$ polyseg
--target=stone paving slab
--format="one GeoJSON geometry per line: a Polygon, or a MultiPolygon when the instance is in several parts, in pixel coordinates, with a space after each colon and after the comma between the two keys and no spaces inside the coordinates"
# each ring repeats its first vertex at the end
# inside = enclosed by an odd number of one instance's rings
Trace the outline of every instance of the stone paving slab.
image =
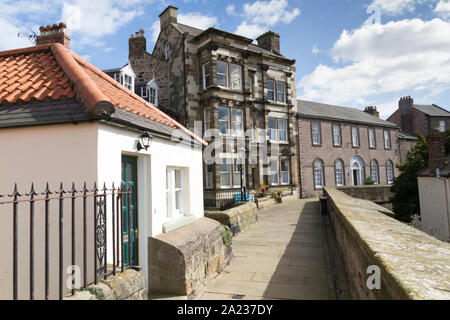
{"type": "Polygon", "coordinates": [[[199,299],[209,300],[248,299],[254,300],[267,299],[300,299],[304,300],[317,299],[323,300],[336,299],[335,283],[342,287],[346,287],[346,283],[340,283],[345,277],[336,281],[331,273],[330,262],[324,219],[320,214],[318,200],[291,200],[275,207],[268,207],[258,211],[258,224],[252,228],[240,234],[233,239],[233,250],[235,257],[227,268],[211,282],[199,299]]]}

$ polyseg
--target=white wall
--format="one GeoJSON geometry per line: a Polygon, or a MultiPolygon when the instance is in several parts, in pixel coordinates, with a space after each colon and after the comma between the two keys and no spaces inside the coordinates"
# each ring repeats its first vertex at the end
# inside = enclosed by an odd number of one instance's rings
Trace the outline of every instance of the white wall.
{"type": "Polygon", "coordinates": [[[109,185],[113,182],[119,187],[121,180],[121,158],[123,154],[138,157],[138,198],[139,250],[139,264],[144,267],[147,276],[147,248],[148,238],[162,233],[164,223],[170,221],[166,216],[166,167],[179,167],[188,172],[185,196],[185,202],[186,214],[199,218],[203,216],[203,190],[202,167],[202,149],[193,150],[190,146],[155,137],[148,151],[137,151],[137,143],[142,133],[110,125],[100,124],[98,137],[98,181],[104,181],[109,185]]]}
{"type": "Polygon", "coordinates": [[[449,222],[450,214],[450,188],[449,179],[445,178],[427,177],[418,177],[419,191],[419,196],[421,212],[421,230],[443,241],[450,242],[450,226],[449,222]]]}

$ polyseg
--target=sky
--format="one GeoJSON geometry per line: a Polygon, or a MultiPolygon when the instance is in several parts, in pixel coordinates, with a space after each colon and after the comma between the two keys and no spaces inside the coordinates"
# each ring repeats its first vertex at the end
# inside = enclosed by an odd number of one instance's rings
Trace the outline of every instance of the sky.
{"type": "Polygon", "coordinates": [[[212,26],[254,39],[269,29],[280,34],[281,54],[296,61],[297,97],[302,99],[362,109],[366,106],[376,105],[384,120],[397,109],[399,97],[411,96],[417,104],[436,104],[450,110],[450,0],[254,0],[234,1],[192,0],[169,1],[161,0],[45,0],[40,1],[24,0],[0,0],[0,50],[32,46],[27,34],[37,33],[40,25],[54,24],[62,21],[66,23],[71,34],[71,49],[101,69],[117,67],[126,64],[128,55],[128,37],[143,27],[147,40],[147,51],[152,52],[159,29],[159,15],[169,4],[178,7],[178,22],[205,29],[212,26]]]}

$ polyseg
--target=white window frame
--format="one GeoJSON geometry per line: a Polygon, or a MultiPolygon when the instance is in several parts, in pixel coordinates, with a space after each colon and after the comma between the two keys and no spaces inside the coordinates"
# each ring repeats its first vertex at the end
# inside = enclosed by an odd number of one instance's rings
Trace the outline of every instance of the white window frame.
{"type": "Polygon", "coordinates": [[[269,79],[266,81],[267,91],[267,100],[271,102],[275,102],[276,96],[276,84],[275,80],[269,79]],[[273,84],[273,90],[269,88],[269,82],[273,84]],[[271,96],[272,94],[272,98],[271,96]]]}
{"type": "Polygon", "coordinates": [[[237,136],[242,136],[244,135],[243,124],[243,109],[231,108],[231,125],[232,135],[237,136]],[[235,111],[236,113],[240,113],[240,121],[237,121],[238,117],[235,115],[235,111]]]}
{"type": "Polygon", "coordinates": [[[204,133],[205,133],[210,129],[212,128],[212,124],[211,115],[212,114],[211,109],[205,109],[204,112],[204,133]]]}
{"type": "Polygon", "coordinates": [[[280,163],[279,159],[272,159],[271,162],[271,185],[276,186],[280,185],[279,167],[280,163]],[[274,179],[276,176],[276,182],[275,179],[274,179]]]}
{"type": "Polygon", "coordinates": [[[315,189],[323,189],[324,185],[324,168],[323,163],[321,160],[317,159],[318,160],[315,160],[313,165],[314,179],[314,183],[315,189]]]}
{"type": "Polygon", "coordinates": [[[377,161],[373,159],[370,163],[370,167],[371,177],[374,181],[377,186],[379,183],[379,168],[378,163],[377,161]]]}
{"type": "Polygon", "coordinates": [[[218,128],[221,135],[227,135],[229,134],[230,126],[230,108],[221,106],[219,107],[218,108],[218,117],[219,115],[218,122],[218,128]],[[221,108],[222,110],[226,110],[226,120],[221,119],[220,116],[220,112],[221,108]],[[226,128],[225,132],[220,131],[221,129],[220,123],[226,123],[226,128]]]}
{"type": "Polygon", "coordinates": [[[212,164],[206,164],[205,167],[205,172],[206,170],[205,177],[205,186],[208,190],[209,189],[213,188],[214,182],[213,184],[214,178],[213,180],[214,174],[214,165],[212,164]],[[209,169],[213,170],[210,173],[209,169]]]}
{"type": "Polygon", "coordinates": [[[180,168],[167,167],[166,172],[166,184],[167,214],[167,218],[175,220],[184,216],[186,208],[185,207],[185,192],[184,173],[184,169],[180,168]],[[176,185],[176,175],[178,171],[180,182],[179,186],[176,185]],[[177,209],[177,197],[179,194],[179,206],[177,209]]]}
{"type": "Polygon", "coordinates": [[[383,132],[384,138],[384,143],[385,149],[391,149],[392,146],[391,143],[390,130],[384,130],[384,134],[383,132]]]}
{"type": "Polygon", "coordinates": [[[210,62],[207,62],[202,65],[202,76],[203,90],[206,90],[211,84],[211,71],[210,62]],[[209,80],[209,85],[207,79],[207,77],[209,80]]]}
{"type": "Polygon", "coordinates": [[[141,89],[141,97],[145,99],[149,98],[148,97],[148,90],[147,86],[142,86],[141,89]]]}
{"type": "Polygon", "coordinates": [[[218,60],[217,63],[216,74],[217,72],[217,82],[218,86],[224,88],[228,89],[229,87],[229,70],[228,63],[224,61],[218,60]],[[227,67],[225,69],[227,73],[223,73],[219,72],[219,64],[222,64],[227,67]],[[225,77],[224,78],[225,82],[225,86],[219,83],[219,76],[225,77]]]}
{"type": "Polygon", "coordinates": [[[387,183],[389,184],[393,184],[394,180],[394,171],[393,164],[391,160],[388,160],[386,163],[386,171],[387,183]]]}
{"type": "Polygon", "coordinates": [[[222,189],[232,188],[233,183],[233,179],[232,175],[233,171],[231,160],[227,158],[222,158],[219,167],[220,185],[222,189]],[[222,176],[224,175],[227,174],[229,178],[230,184],[228,185],[223,185],[222,182],[222,176]],[[222,171],[223,167],[221,166],[227,166],[229,169],[229,171],[222,171]]]}
{"type": "Polygon", "coordinates": [[[276,85],[277,87],[277,102],[280,103],[286,103],[286,84],[285,82],[277,81],[276,85]],[[280,93],[280,86],[281,84],[283,89],[282,89],[280,93]],[[280,101],[280,94],[282,94],[282,98],[280,101]]]}
{"type": "Polygon", "coordinates": [[[278,129],[277,118],[271,117],[269,117],[268,122],[269,136],[269,140],[272,141],[278,141],[278,137],[277,130],[278,129]],[[270,126],[271,120],[273,120],[275,124],[275,128],[271,128],[270,126]]]}
{"type": "Polygon", "coordinates": [[[344,186],[345,184],[345,177],[344,170],[345,172],[344,162],[340,159],[339,159],[335,161],[335,174],[336,186],[344,186]]]}
{"type": "Polygon", "coordinates": [[[355,147],[360,147],[359,129],[360,128],[352,126],[351,128],[352,146],[355,147]],[[355,140],[356,138],[356,142],[355,140]]]}
{"type": "Polygon", "coordinates": [[[121,78],[123,81],[122,85],[128,89],[134,91],[134,80],[133,76],[130,75],[126,73],[123,73],[123,76],[122,74],[121,78]],[[127,77],[129,78],[129,82],[127,81],[127,77]]]}
{"type": "Polygon", "coordinates": [[[332,125],[333,141],[333,146],[342,146],[341,132],[341,128],[339,124],[334,124],[332,125]],[[337,136],[335,130],[337,127],[337,136]],[[338,140],[338,142],[336,142],[336,141],[336,136],[338,140]]]}
{"type": "Polygon", "coordinates": [[[289,185],[290,183],[290,163],[289,159],[281,159],[280,162],[281,183],[281,185],[289,185]],[[287,167],[287,170],[283,171],[283,163],[285,163],[287,167]],[[286,180],[284,179],[287,178],[286,180]]]}
{"type": "Polygon", "coordinates": [[[368,129],[369,143],[369,148],[376,148],[376,139],[375,130],[374,128],[370,128],[368,129]]]}
{"type": "Polygon", "coordinates": [[[287,119],[279,118],[278,121],[278,135],[279,141],[283,142],[287,142],[288,140],[288,135],[287,137],[288,132],[287,129],[288,125],[287,123],[287,119]],[[281,128],[280,123],[284,123],[284,128],[281,128]],[[284,139],[282,139],[282,134],[284,131],[284,139]]]}
{"type": "Polygon", "coordinates": [[[242,69],[240,65],[231,63],[230,66],[230,86],[232,90],[242,90],[242,69]],[[236,85],[237,82],[237,87],[236,85]]]}
{"type": "Polygon", "coordinates": [[[446,132],[446,121],[444,120],[440,120],[439,123],[439,131],[442,132],[446,132]]]}
{"type": "Polygon", "coordinates": [[[318,146],[316,145],[321,145],[321,127],[320,123],[316,122],[311,122],[311,130],[312,140],[312,144],[318,146]]]}

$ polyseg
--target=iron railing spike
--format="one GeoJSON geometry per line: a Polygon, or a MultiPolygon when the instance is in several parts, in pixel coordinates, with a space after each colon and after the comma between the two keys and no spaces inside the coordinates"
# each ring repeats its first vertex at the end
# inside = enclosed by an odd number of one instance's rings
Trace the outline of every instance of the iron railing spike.
{"type": "Polygon", "coordinates": [[[18,190],[17,183],[15,183],[13,193],[7,196],[10,196],[8,197],[22,196],[22,194],[20,194],[18,190]]]}

